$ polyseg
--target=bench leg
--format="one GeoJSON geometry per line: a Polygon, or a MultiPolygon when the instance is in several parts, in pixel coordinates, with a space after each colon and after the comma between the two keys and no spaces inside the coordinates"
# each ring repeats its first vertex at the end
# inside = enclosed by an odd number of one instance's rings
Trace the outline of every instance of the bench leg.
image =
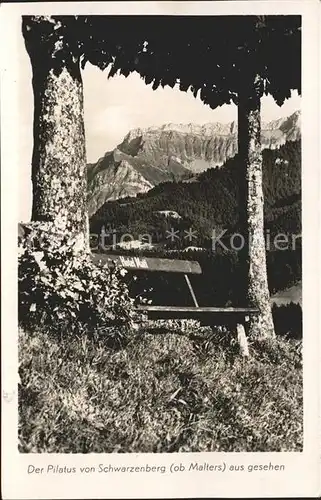
{"type": "Polygon", "coordinates": [[[185,279],[187,284],[193,300],[195,307],[199,307],[194,291],[192,287],[191,283],[187,274],[184,274],[185,279]]]}
{"type": "Polygon", "coordinates": [[[237,339],[239,344],[240,352],[241,356],[246,357],[250,356],[249,355],[249,348],[244,326],[241,324],[237,324],[237,339]]]}

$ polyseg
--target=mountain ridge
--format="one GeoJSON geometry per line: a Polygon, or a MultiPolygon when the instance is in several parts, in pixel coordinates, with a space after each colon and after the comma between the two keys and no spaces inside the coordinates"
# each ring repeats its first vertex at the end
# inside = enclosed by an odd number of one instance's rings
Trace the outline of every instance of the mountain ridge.
{"type": "MultiPolygon", "coordinates": [[[[209,168],[222,166],[228,158],[234,157],[237,152],[237,122],[232,122],[225,124],[214,122],[202,125],[192,124],[180,124],[168,123],[158,127],[137,128],[129,131],[119,145],[107,153],[95,163],[88,164],[87,168],[88,176],[88,209],[91,217],[105,202],[142,193],[163,182],[187,180],[209,168]]],[[[262,148],[275,149],[283,145],[287,141],[294,141],[300,139],[301,135],[300,127],[301,115],[300,111],[296,111],[289,116],[262,124],[262,148]]]]}

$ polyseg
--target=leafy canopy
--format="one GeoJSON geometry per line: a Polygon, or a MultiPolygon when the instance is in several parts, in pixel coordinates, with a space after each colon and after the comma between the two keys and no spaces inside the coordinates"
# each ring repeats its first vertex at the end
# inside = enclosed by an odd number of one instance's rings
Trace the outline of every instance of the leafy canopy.
{"type": "MultiPolygon", "coordinates": [[[[242,86],[260,97],[265,94],[271,94],[280,106],[291,94],[291,90],[297,89],[301,94],[301,16],[276,16],[67,16],[50,18],[51,22],[56,22],[55,37],[65,41],[64,45],[71,54],[78,57],[83,69],[88,61],[103,70],[109,67],[109,77],[119,73],[127,77],[132,71],[137,71],[147,84],[152,84],[153,88],[178,85],[182,91],[191,90],[196,98],[198,94],[203,102],[213,108],[232,102],[238,104],[238,95],[242,86]],[[251,85],[255,79],[255,88],[251,85]]],[[[46,24],[46,19],[37,17],[24,17],[24,34],[36,25],[46,24]]],[[[52,30],[51,26],[42,29],[42,43],[52,30]]]]}

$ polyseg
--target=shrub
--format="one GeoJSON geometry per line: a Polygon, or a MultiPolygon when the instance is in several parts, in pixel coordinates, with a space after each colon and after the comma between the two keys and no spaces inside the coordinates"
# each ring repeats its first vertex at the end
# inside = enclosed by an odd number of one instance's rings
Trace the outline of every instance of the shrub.
{"type": "Polygon", "coordinates": [[[30,331],[43,326],[48,327],[47,331],[63,334],[83,331],[92,332],[98,330],[107,333],[109,328],[114,336],[115,327],[119,327],[120,336],[122,326],[130,325],[134,317],[133,303],[123,278],[126,270],[116,267],[112,269],[105,265],[99,267],[91,261],[90,255],[84,249],[77,247],[77,242],[53,224],[46,223],[38,224],[33,223],[29,228],[29,234],[19,242],[18,274],[19,312],[19,321],[20,325],[30,331]]]}

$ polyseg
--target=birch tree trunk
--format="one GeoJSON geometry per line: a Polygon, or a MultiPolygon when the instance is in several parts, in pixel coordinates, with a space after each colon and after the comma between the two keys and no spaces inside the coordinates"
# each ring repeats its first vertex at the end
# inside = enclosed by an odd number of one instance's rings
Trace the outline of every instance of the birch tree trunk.
{"type": "Polygon", "coordinates": [[[246,228],[245,238],[247,244],[244,254],[246,261],[248,289],[247,287],[248,300],[251,306],[258,308],[259,313],[250,318],[249,327],[249,336],[256,338],[271,338],[275,336],[267,277],[266,256],[264,232],[264,203],[262,173],[261,130],[261,122],[260,99],[255,93],[255,81],[245,84],[239,93],[238,110],[238,153],[242,167],[245,181],[241,195],[241,202],[245,203],[246,209],[243,214],[245,224],[241,224],[246,228]]]}
{"type": "Polygon", "coordinates": [[[33,74],[34,110],[34,144],[32,162],[32,180],[33,192],[32,221],[49,221],[62,228],[72,237],[76,237],[78,247],[89,249],[89,230],[87,210],[87,185],[85,139],[83,112],[83,88],[77,51],[68,38],[68,31],[60,22],[49,16],[23,17],[23,33],[27,50],[31,61],[33,74]]]}

